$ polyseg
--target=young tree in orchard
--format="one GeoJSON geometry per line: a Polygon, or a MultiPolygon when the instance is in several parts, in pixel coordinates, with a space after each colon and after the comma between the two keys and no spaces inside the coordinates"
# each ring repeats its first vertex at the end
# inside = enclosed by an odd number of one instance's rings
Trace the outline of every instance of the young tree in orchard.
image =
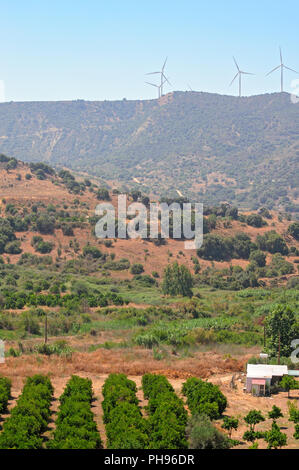
{"type": "Polygon", "coordinates": [[[250,431],[255,431],[255,426],[259,423],[263,421],[265,421],[265,419],[262,414],[259,410],[252,410],[244,417],[244,421],[249,425],[250,431]]]}
{"type": "Polygon", "coordinates": [[[272,357],[278,357],[282,356],[289,357],[292,351],[291,341],[298,338],[299,330],[299,325],[296,320],[294,311],[287,305],[278,304],[273,309],[267,319],[266,323],[266,327],[268,339],[268,348],[269,352],[272,357]]]}
{"type": "Polygon", "coordinates": [[[288,402],[289,414],[289,421],[293,421],[295,424],[295,431],[294,435],[293,435],[295,439],[299,439],[299,411],[298,406],[297,404],[290,401],[288,402]]]}
{"type": "Polygon", "coordinates": [[[258,443],[255,441],[258,439],[264,437],[263,433],[257,432],[255,430],[255,426],[259,423],[263,421],[265,421],[265,419],[260,411],[258,410],[252,409],[244,418],[244,420],[249,427],[249,430],[246,431],[243,436],[243,439],[252,443],[252,445],[250,448],[255,449],[253,448],[258,448],[258,443]]]}
{"type": "Polygon", "coordinates": [[[274,421],[275,423],[278,418],[283,417],[283,414],[280,408],[275,405],[273,405],[272,409],[268,413],[268,417],[274,421]]]}
{"type": "Polygon", "coordinates": [[[229,438],[231,438],[232,430],[237,430],[239,422],[237,418],[229,417],[225,416],[223,420],[223,423],[221,427],[229,432],[229,438]]]}
{"type": "Polygon", "coordinates": [[[180,295],[190,297],[192,296],[192,288],[193,282],[191,274],[188,268],[184,265],[180,265],[176,262],[171,265],[169,265],[165,268],[164,273],[162,286],[162,290],[164,294],[169,295],[180,295]]]}
{"type": "Polygon", "coordinates": [[[287,375],[285,375],[280,382],[280,386],[285,390],[288,392],[288,399],[289,397],[290,390],[293,390],[298,388],[298,384],[294,377],[287,375]]]}
{"type": "Polygon", "coordinates": [[[268,448],[271,449],[273,448],[276,449],[286,445],[287,443],[287,435],[281,432],[279,427],[276,422],[272,422],[272,426],[270,431],[266,432],[265,439],[268,444],[268,448]]]}
{"type": "Polygon", "coordinates": [[[257,439],[259,437],[257,432],[248,430],[243,434],[243,439],[246,441],[250,442],[251,444],[250,448],[253,449],[254,449],[258,448],[258,444],[257,439]]]}
{"type": "Polygon", "coordinates": [[[299,410],[297,404],[290,401],[288,401],[289,417],[289,421],[293,421],[295,424],[299,424],[299,410]]]}

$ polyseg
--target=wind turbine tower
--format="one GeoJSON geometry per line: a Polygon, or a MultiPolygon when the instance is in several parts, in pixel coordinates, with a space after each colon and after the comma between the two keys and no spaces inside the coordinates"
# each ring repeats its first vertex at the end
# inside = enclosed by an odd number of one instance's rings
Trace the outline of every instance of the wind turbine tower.
{"type": "Polygon", "coordinates": [[[281,48],[279,48],[280,50],[280,65],[279,65],[272,70],[268,73],[265,75],[267,76],[271,74],[275,71],[279,69],[280,67],[281,71],[281,92],[283,92],[284,80],[283,74],[284,70],[285,69],[289,70],[295,73],[299,73],[294,70],[288,67],[283,64],[282,52],[281,48]]]}
{"type": "Polygon", "coordinates": [[[147,84],[157,88],[158,90],[158,100],[161,96],[161,89],[160,85],[155,84],[148,82],[144,82],[147,84]]]}
{"type": "Polygon", "coordinates": [[[237,63],[235,58],[233,56],[233,59],[237,69],[237,73],[230,84],[230,87],[238,76],[239,78],[239,97],[241,97],[242,89],[242,75],[255,75],[252,73],[247,72],[240,70],[240,69],[237,63]]]}

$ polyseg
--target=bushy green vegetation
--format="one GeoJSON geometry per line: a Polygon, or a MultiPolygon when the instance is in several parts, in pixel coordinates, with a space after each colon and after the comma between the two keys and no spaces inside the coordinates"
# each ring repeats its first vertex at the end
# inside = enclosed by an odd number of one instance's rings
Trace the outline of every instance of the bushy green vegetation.
{"type": "Polygon", "coordinates": [[[185,431],[187,423],[187,414],[182,401],[175,393],[173,388],[164,375],[145,374],[142,378],[142,385],[145,398],[149,400],[147,408],[149,415],[148,421],[150,441],[149,445],[151,449],[183,449],[187,447],[185,431]]]}
{"type": "Polygon", "coordinates": [[[197,254],[200,258],[211,260],[222,261],[229,260],[233,258],[237,258],[248,259],[250,255],[251,251],[256,250],[256,244],[252,243],[250,237],[243,233],[239,233],[234,237],[226,237],[226,238],[216,234],[208,234],[204,237],[203,244],[201,248],[197,250],[197,254]]]}
{"type": "Polygon", "coordinates": [[[278,233],[273,230],[267,232],[263,235],[258,235],[256,239],[256,242],[260,250],[267,251],[268,251],[273,254],[276,253],[280,253],[283,255],[287,255],[289,251],[285,241],[278,233]]]}
{"type": "Polygon", "coordinates": [[[136,263],[131,266],[130,270],[132,274],[137,275],[141,274],[144,270],[144,269],[143,265],[139,263],[136,263]]]}
{"type": "Polygon", "coordinates": [[[194,377],[187,379],[183,386],[182,392],[187,398],[187,403],[190,410],[193,415],[200,414],[205,414],[211,419],[216,419],[220,418],[227,406],[227,400],[220,390],[219,387],[203,380],[194,377]]]}
{"type": "Polygon", "coordinates": [[[281,432],[279,426],[275,423],[277,422],[273,422],[271,428],[271,430],[266,432],[265,435],[265,439],[268,444],[268,449],[270,449],[274,448],[275,449],[280,448],[286,445],[287,443],[287,436],[286,434],[281,432]]]}
{"type": "Polygon", "coordinates": [[[118,449],[143,449],[148,448],[149,444],[148,425],[147,421],[142,416],[141,411],[138,405],[138,400],[136,396],[137,391],[135,382],[130,380],[123,374],[110,374],[103,387],[103,393],[104,399],[102,404],[104,415],[104,421],[106,425],[107,443],[107,448],[118,449]]]}
{"type": "Polygon", "coordinates": [[[96,194],[97,198],[97,199],[102,200],[110,200],[110,198],[109,191],[105,188],[99,188],[96,194]]]}
{"type": "Polygon", "coordinates": [[[229,439],[214,426],[208,416],[204,414],[195,414],[190,417],[187,428],[187,433],[189,445],[189,449],[226,449],[230,448],[230,443],[229,439]]]}
{"type": "Polygon", "coordinates": [[[5,377],[0,376],[0,414],[1,414],[7,411],[7,408],[8,402],[11,397],[11,381],[5,377]]]}
{"type": "Polygon", "coordinates": [[[294,239],[299,240],[299,222],[295,222],[291,224],[290,224],[288,228],[288,232],[294,239]]]}
{"type": "Polygon", "coordinates": [[[47,446],[50,449],[98,449],[102,448],[101,440],[94,419],[91,407],[93,396],[91,380],[76,376],[72,376],[68,382],[63,393],[60,398],[60,405],[56,423],[56,427],[53,433],[53,439],[49,440],[47,446]]]}
{"type": "Polygon", "coordinates": [[[53,250],[54,244],[51,242],[45,242],[41,236],[34,236],[32,239],[31,245],[34,247],[35,251],[40,252],[38,253],[45,254],[49,253],[53,250]]]}
{"type": "Polygon", "coordinates": [[[267,224],[266,222],[260,214],[251,214],[246,217],[246,223],[251,226],[259,228],[267,224]]]}
{"type": "Polygon", "coordinates": [[[86,300],[89,307],[104,307],[110,304],[123,305],[124,302],[119,295],[112,292],[103,294],[102,293],[90,294],[84,292],[76,294],[67,294],[63,295],[57,294],[39,294],[31,292],[27,293],[23,292],[14,292],[4,291],[4,307],[7,309],[21,309],[26,306],[41,306],[54,307],[58,306],[68,308],[78,305],[82,300],[86,300]]]}
{"type": "Polygon", "coordinates": [[[16,405],[13,409],[9,418],[6,419],[3,425],[3,430],[0,434],[0,449],[40,449],[43,445],[42,433],[46,431],[50,416],[50,406],[53,394],[53,388],[48,377],[40,375],[36,375],[27,379],[21,395],[18,399],[16,405]]]}

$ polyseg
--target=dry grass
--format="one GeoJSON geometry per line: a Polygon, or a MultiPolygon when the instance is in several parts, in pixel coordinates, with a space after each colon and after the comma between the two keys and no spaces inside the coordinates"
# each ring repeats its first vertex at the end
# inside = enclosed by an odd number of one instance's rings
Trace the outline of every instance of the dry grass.
{"type": "Polygon", "coordinates": [[[169,377],[184,378],[196,375],[203,378],[207,378],[215,374],[227,372],[234,372],[243,371],[247,356],[236,358],[227,357],[212,351],[194,353],[193,357],[188,357],[184,359],[179,359],[174,356],[163,360],[155,360],[153,357],[153,351],[135,348],[122,350],[115,349],[111,350],[100,349],[90,353],[76,352],[69,358],[55,356],[25,355],[15,358],[7,358],[5,364],[0,365],[0,373],[12,378],[20,378],[37,373],[49,374],[53,377],[60,377],[76,373],[96,374],[123,373],[138,376],[148,372],[157,372],[162,373],[169,377]]]}

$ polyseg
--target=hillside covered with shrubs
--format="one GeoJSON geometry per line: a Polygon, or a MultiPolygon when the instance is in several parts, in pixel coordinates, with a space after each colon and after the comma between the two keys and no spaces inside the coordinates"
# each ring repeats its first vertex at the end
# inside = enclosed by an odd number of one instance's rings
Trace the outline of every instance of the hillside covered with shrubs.
{"type": "Polygon", "coordinates": [[[44,162],[55,166],[66,167],[108,180],[117,180],[121,183],[160,195],[175,196],[177,189],[193,200],[207,204],[218,204],[223,201],[245,208],[256,209],[263,204],[271,209],[281,207],[290,212],[298,213],[298,108],[287,93],[268,94],[241,98],[206,93],[188,92],[175,92],[157,100],[139,101],[91,102],[80,100],[65,102],[0,103],[0,143],[2,152],[29,162],[44,162]]]}

